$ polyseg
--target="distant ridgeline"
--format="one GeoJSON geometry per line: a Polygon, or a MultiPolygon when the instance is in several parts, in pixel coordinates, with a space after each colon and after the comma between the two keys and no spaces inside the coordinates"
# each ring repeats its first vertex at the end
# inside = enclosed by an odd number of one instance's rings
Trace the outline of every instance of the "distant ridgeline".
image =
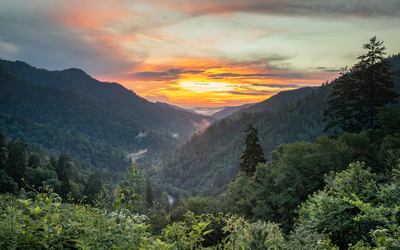
{"type": "Polygon", "coordinates": [[[42,69],[38,69],[20,61],[14,62],[0,60],[0,129],[7,138],[24,138],[29,144],[39,146],[56,157],[66,150],[79,169],[85,166],[98,166],[113,171],[124,171],[132,162],[126,157],[130,155],[145,166],[151,162],[160,158],[176,146],[188,139],[190,135],[196,132],[195,124],[204,121],[212,122],[216,119],[166,107],[161,107],[138,96],[131,91],[116,83],[99,82],[78,69],[72,69],[61,71],[49,71],[42,69]],[[140,153],[146,154],[142,159],[140,153]]]}
{"type": "MultiPolygon", "coordinates": [[[[278,145],[293,143],[297,141],[314,142],[318,137],[326,135],[323,131],[326,123],[321,122],[323,111],[327,106],[326,102],[329,98],[336,80],[333,81],[324,83],[319,88],[305,88],[282,92],[264,101],[214,123],[201,134],[195,135],[186,143],[170,155],[164,162],[164,168],[163,175],[156,169],[147,172],[151,177],[156,186],[163,184],[169,193],[174,196],[179,195],[186,197],[191,196],[217,196],[226,190],[229,183],[238,173],[241,154],[244,146],[246,124],[252,123],[258,130],[261,144],[267,154],[275,149],[278,145]]],[[[393,72],[395,76],[395,91],[400,94],[400,55],[390,57],[393,72]]],[[[395,108],[400,109],[398,103],[395,108]]]]}

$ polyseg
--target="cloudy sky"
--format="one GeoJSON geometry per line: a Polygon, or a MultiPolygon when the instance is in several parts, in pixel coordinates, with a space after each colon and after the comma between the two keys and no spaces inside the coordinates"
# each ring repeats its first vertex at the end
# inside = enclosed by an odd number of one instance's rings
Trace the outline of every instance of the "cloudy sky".
{"type": "Polygon", "coordinates": [[[363,54],[362,44],[367,42],[373,36],[382,41],[387,48],[388,55],[400,53],[400,0],[156,0],[0,0],[0,58],[10,60],[21,60],[38,67],[53,70],[60,70],[68,68],[80,68],[99,80],[118,82],[148,100],[167,102],[184,107],[236,105],[261,101],[280,91],[307,86],[316,86],[337,77],[341,67],[354,65],[358,55],[363,54]]]}

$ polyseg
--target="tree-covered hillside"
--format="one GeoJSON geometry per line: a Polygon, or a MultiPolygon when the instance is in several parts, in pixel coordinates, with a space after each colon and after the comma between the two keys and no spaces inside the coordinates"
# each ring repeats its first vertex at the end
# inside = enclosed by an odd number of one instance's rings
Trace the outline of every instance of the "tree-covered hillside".
{"type": "Polygon", "coordinates": [[[161,137],[149,127],[125,115],[108,110],[88,99],[69,91],[37,85],[21,79],[11,73],[2,66],[0,70],[1,87],[0,108],[1,112],[0,127],[4,134],[12,138],[24,138],[30,143],[37,144],[53,152],[57,155],[67,150],[75,160],[91,165],[97,165],[119,171],[130,164],[126,156],[127,152],[136,152],[142,149],[147,149],[150,155],[160,154],[170,149],[173,144],[172,140],[167,140],[161,137]],[[138,138],[140,134],[144,135],[138,138]]]}
{"type": "Polygon", "coordinates": [[[58,88],[59,89],[69,90],[86,98],[101,106],[107,110],[123,114],[148,127],[167,137],[177,133],[180,137],[173,137],[178,143],[182,143],[197,131],[194,123],[201,122],[204,118],[211,123],[216,119],[210,117],[197,115],[168,107],[162,107],[154,103],[152,103],[136,95],[135,93],[116,83],[104,82],[99,81],[93,78],[80,69],[70,69],[59,71],[49,71],[31,66],[24,62],[18,61],[15,62],[0,60],[0,64],[20,78],[39,85],[58,88]]]}
{"type": "Polygon", "coordinates": [[[283,106],[283,105],[288,104],[294,101],[303,97],[309,93],[313,91],[314,88],[310,87],[304,87],[298,89],[286,91],[282,91],[271,97],[263,101],[245,109],[240,110],[238,113],[251,112],[253,113],[262,111],[266,111],[272,112],[277,110],[283,106]]]}

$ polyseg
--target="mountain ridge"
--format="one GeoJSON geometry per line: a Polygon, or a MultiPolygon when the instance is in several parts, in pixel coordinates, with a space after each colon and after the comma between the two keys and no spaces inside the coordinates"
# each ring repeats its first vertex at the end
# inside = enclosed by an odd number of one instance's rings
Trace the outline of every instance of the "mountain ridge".
{"type": "Polygon", "coordinates": [[[254,103],[248,103],[250,104],[245,104],[238,106],[230,106],[226,107],[223,109],[213,114],[212,117],[213,117],[219,120],[231,115],[235,112],[236,112],[242,109],[248,108],[256,104],[254,103]]]}
{"type": "Polygon", "coordinates": [[[200,122],[204,119],[209,122],[213,122],[215,118],[193,114],[183,111],[174,109],[170,107],[161,107],[158,105],[138,96],[132,91],[115,82],[101,82],[92,77],[82,70],[75,68],[66,69],[61,71],[50,71],[43,69],[39,69],[21,61],[17,61],[13,62],[4,60],[0,60],[0,64],[19,77],[26,80],[39,85],[53,87],[71,91],[87,98],[102,106],[107,109],[112,110],[118,113],[123,113],[140,122],[154,129],[168,133],[180,133],[179,141],[182,143],[197,131],[194,123],[200,122]]]}

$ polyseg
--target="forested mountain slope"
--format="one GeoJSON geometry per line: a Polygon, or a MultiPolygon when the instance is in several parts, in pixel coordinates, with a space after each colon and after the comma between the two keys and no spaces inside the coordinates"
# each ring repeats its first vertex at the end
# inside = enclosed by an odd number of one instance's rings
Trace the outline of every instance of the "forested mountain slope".
{"type": "Polygon", "coordinates": [[[98,165],[118,171],[125,168],[129,163],[124,153],[137,151],[141,149],[148,149],[149,154],[159,154],[172,148],[173,142],[161,137],[147,126],[123,114],[108,110],[90,100],[72,92],[49,87],[40,86],[19,78],[0,65],[0,109],[1,113],[0,128],[6,136],[19,138],[24,137],[28,142],[37,144],[56,153],[56,154],[67,150],[75,160],[91,165],[98,165]]]}
{"type": "Polygon", "coordinates": [[[294,90],[282,91],[271,97],[261,102],[242,110],[238,111],[238,113],[249,112],[255,112],[266,111],[272,112],[277,110],[283,106],[285,104],[291,103],[292,102],[303,97],[307,94],[311,92],[315,88],[309,87],[304,87],[302,88],[296,89],[294,90]]]}
{"type": "Polygon", "coordinates": [[[93,78],[80,69],[70,69],[59,71],[50,71],[43,69],[39,69],[20,61],[15,62],[0,60],[0,65],[2,65],[20,78],[39,85],[53,87],[61,89],[69,90],[87,98],[100,105],[107,110],[123,114],[155,130],[160,134],[165,133],[167,137],[178,132],[179,137],[174,137],[177,142],[182,143],[192,135],[196,130],[194,123],[200,122],[204,119],[212,123],[215,119],[211,117],[196,115],[169,107],[163,107],[139,97],[135,93],[116,83],[102,82],[93,78]]]}
{"type": "MultiPolygon", "coordinates": [[[[155,169],[146,173],[153,178],[155,183],[167,183],[166,190],[173,195],[192,196],[200,195],[204,196],[217,195],[226,190],[228,183],[238,174],[238,167],[244,144],[245,135],[243,133],[249,123],[253,124],[259,131],[260,143],[267,154],[275,149],[279,145],[300,141],[313,142],[319,137],[325,135],[322,131],[326,125],[322,121],[322,112],[327,106],[326,102],[329,98],[335,81],[313,89],[307,88],[301,91],[310,91],[307,95],[289,104],[285,104],[279,109],[273,112],[268,111],[243,113],[236,114],[216,122],[201,134],[196,135],[172,154],[164,163],[164,170],[162,174],[155,169]]],[[[399,55],[390,58],[395,76],[395,88],[398,93],[400,89],[399,55]]],[[[270,107],[274,107],[272,102],[270,107]]],[[[268,100],[261,103],[267,103],[268,100]]]]}

